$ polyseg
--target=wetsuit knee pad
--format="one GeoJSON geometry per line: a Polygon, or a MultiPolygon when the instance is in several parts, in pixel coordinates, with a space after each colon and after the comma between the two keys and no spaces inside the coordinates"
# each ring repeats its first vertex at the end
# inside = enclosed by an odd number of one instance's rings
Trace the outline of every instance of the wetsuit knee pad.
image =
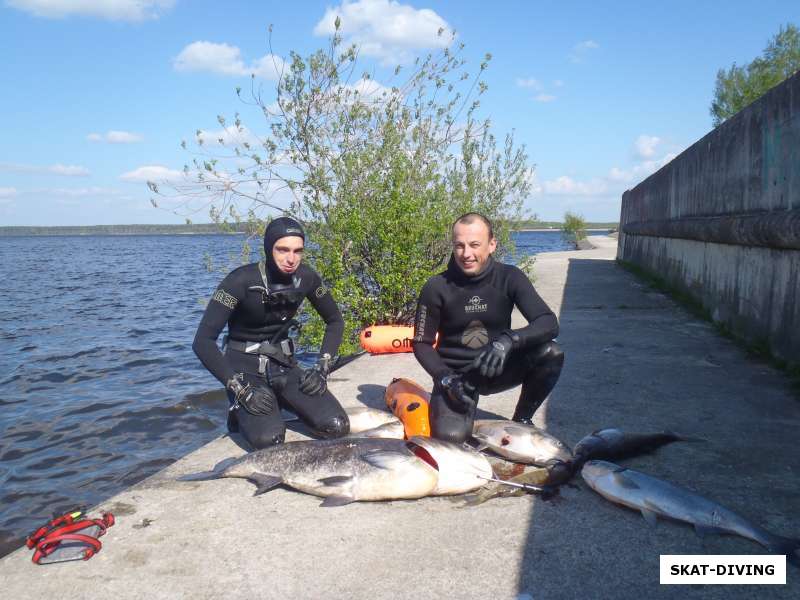
{"type": "Polygon", "coordinates": [[[331,438],[338,438],[348,434],[350,429],[349,418],[345,415],[337,415],[328,420],[324,425],[317,430],[317,434],[321,437],[330,439],[331,438]]]}
{"type": "Polygon", "coordinates": [[[455,444],[460,444],[467,441],[470,434],[470,432],[462,427],[443,427],[439,426],[435,431],[431,431],[431,437],[448,442],[452,442],[455,444]]]}
{"type": "Polygon", "coordinates": [[[254,450],[258,450],[284,443],[285,439],[285,430],[280,433],[269,433],[265,432],[258,435],[253,439],[248,440],[254,450]]]}
{"type": "Polygon", "coordinates": [[[533,369],[540,373],[544,372],[547,375],[558,375],[562,368],[565,356],[563,351],[559,345],[554,341],[549,341],[535,348],[529,357],[531,361],[533,369]]]}

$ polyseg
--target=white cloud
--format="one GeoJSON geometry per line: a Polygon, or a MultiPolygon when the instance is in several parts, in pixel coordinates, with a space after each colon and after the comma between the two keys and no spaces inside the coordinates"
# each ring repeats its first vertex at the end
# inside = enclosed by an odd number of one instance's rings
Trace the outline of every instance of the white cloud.
{"type": "Polygon", "coordinates": [[[557,97],[549,94],[542,93],[537,95],[533,98],[536,102],[546,103],[551,102],[557,99],[557,97]]]}
{"type": "Polygon", "coordinates": [[[87,140],[94,142],[105,142],[113,144],[124,144],[140,142],[143,139],[141,135],[129,132],[111,130],[103,134],[91,133],[87,136],[87,140]]]}
{"type": "Polygon", "coordinates": [[[661,159],[644,161],[635,165],[630,169],[626,170],[615,167],[611,169],[608,175],[608,179],[615,182],[630,184],[636,184],[661,168],[675,158],[679,154],[676,152],[671,152],[664,155],[661,159]]]}
{"type": "Polygon", "coordinates": [[[536,90],[542,89],[541,83],[537,79],[533,78],[516,78],[516,86],[524,88],[532,88],[536,90]]]}
{"type": "Polygon", "coordinates": [[[0,199],[7,199],[16,196],[18,192],[17,192],[16,188],[10,187],[0,187],[0,199]]]}
{"type": "Polygon", "coordinates": [[[120,176],[120,180],[131,182],[146,182],[150,181],[159,182],[180,180],[184,179],[184,173],[181,171],[170,169],[164,166],[156,165],[146,165],[125,173],[120,176]]]}
{"type": "Polygon", "coordinates": [[[329,36],[334,34],[336,17],[340,18],[340,33],[346,40],[346,44],[354,43],[358,45],[362,54],[378,58],[385,64],[398,64],[408,62],[412,59],[415,51],[447,47],[451,42],[453,34],[447,22],[431,9],[416,9],[409,5],[390,0],[359,0],[352,2],[346,0],[337,7],[327,9],[324,15],[314,28],[314,34],[318,36],[329,36]]]}
{"type": "Polygon", "coordinates": [[[656,147],[662,140],[658,137],[645,135],[643,134],[638,137],[634,143],[636,154],[642,158],[650,158],[654,156],[656,152],[656,147]]]}
{"type": "Polygon", "coordinates": [[[47,168],[48,171],[55,174],[65,176],[87,176],[91,174],[86,167],[57,164],[47,168]]]}
{"type": "Polygon", "coordinates": [[[20,164],[0,163],[0,171],[28,174],[53,174],[63,176],[86,176],[90,175],[90,171],[86,168],[81,166],[69,166],[58,164],[47,166],[41,166],[20,164]]]}
{"type": "Polygon", "coordinates": [[[608,193],[608,186],[606,182],[601,179],[594,179],[588,182],[583,182],[577,181],[567,176],[562,176],[552,180],[545,181],[542,186],[543,193],[547,195],[573,195],[586,196],[603,195],[608,193]]]}
{"type": "Polygon", "coordinates": [[[592,40],[585,40],[575,45],[570,53],[569,58],[572,62],[577,63],[582,62],[585,55],[589,52],[600,47],[598,43],[592,40]]]}
{"type": "Polygon", "coordinates": [[[120,191],[109,188],[97,187],[86,187],[84,188],[58,188],[35,190],[36,193],[41,193],[56,196],[63,196],[76,198],[80,197],[101,196],[115,196],[120,195],[120,191]]]}
{"type": "Polygon", "coordinates": [[[115,21],[123,21],[136,22],[158,18],[173,7],[175,0],[6,0],[7,5],[38,17],[51,18],[63,18],[71,16],[82,16],[95,17],[115,21]]]}
{"type": "Polygon", "coordinates": [[[278,56],[269,54],[253,61],[249,66],[245,64],[239,48],[223,43],[216,43],[205,41],[196,41],[186,46],[173,61],[174,69],[178,71],[193,72],[209,72],[225,76],[240,77],[255,75],[262,78],[276,80],[280,75],[284,66],[284,60],[278,56]]]}
{"type": "Polygon", "coordinates": [[[556,87],[563,87],[564,83],[564,81],[562,80],[554,80],[553,84],[555,88],[556,87]]]}

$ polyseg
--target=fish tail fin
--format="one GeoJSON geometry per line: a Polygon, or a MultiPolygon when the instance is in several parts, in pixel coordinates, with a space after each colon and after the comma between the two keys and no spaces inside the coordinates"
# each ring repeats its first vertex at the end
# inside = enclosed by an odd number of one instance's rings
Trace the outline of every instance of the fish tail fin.
{"type": "Polygon", "coordinates": [[[770,552],[774,554],[785,554],[788,562],[800,568],[800,539],[787,538],[778,536],[775,536],[775,539],[767,547],[770,552]]]}
{"type": "Polygon", "coordinates": [[[708,443],[708,439],[703,437],[695,436],[689,436],[677,433],[673,431],[669,430],[664,433],[674,436],[676,442],[677,441],[687,442],[694,443],[708,443]]]}
{"type": "Polygon", "coordinates": [[[225,476],[225,471],[231,466],[236,463],[239,459],[235,457],[231,457],[218,462],[212,470],[183,475],[177,478],[178,481],[204,481],[217,479],[225,476]]]}

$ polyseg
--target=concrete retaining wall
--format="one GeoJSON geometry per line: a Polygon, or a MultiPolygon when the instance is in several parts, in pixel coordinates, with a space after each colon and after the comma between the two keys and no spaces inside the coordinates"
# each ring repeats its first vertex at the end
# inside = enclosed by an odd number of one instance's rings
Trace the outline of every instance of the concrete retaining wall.
{"type": "Polygon", "coordinates": [[[656,173],[623,195],[618,259],[635,264],[694,296],[708,310],[715,320],[726,324],[736,333],[753,342],[766,343],[776,356],[800,364],[800,72],[704,137],[656,173]]]}

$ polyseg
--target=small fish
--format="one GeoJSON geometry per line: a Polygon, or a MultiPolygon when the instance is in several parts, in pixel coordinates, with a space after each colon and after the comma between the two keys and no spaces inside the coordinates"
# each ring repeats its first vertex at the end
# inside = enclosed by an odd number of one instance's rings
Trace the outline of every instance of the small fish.
{"type": "Polygon", "coordinates": [[[376,438],[399,439],[404,439],[405,435],[404,427],[402,422],[396,419],[395,421],[387,423],[371,429],[355,433],[351,432],[347,437],[352,438],[376,438]]]}
{"type": "MultiPolygon", "coordinates": [[[[491,482],[473,494],[466,495],[464,507],[469,506],[476,506],[494,498],[523,496],[529,493],[523,489],[513,487],[496,482],[491,482]]],[[[523,473],[507,479],[509,482],[522,484],[545,485],[548,479],[548,470],[545,468],[534,468],[523,473]]]]}
{"type": "Polygon", "coordinates": [[[584,462],[591,460],[612,460],[630,457],[654,451],[662,446],[677,441],[705,441],[698,438],[693,438],[679,435],[669,431],[650,433],[627,433],[615,428],[607,428],[594,432],[580,440],[574,448],[574,464],[576,472],[584,462]]]}
{"type": "Polygon", "coordinates": [[[184,476],[179,480],[190,481],[234,477],[250,479],[258,485],[256,494],[263,493],[283,483],[299,491],[325,498],[321,506],[340,506],[356,501],[367,501],[421,498],[433,492],[440,480],[436,462],[424,448],[412,441],[374,438],[341,438],[329,440],[307,440],[280,444],[236,458],[227,459],[217,464],[213,471],[184,476]]]}
{"type": "Polygon", "coordinates": [[[398,418],[389,412],[364,406],[358,406],[354,407],[345,407],[344,410],[348,417],[350,424],[350,433],[358,433],[379,427],[388,423],[399,422],[398,418]]]}
{"type": "Polygon", "coordinates": [[[769,532],[717,503],[679,486],[605,461],[592,460],[584,464],[581,473],[584,481],[595,491],[610,501],[640,511],[649,524],[655,524],[659,516],[692,524],[699,535],[713,533],[738,535],[756,542],[766,548],[770,553],[787,555],[787,560],[800,566],[800,540],[781,537],[769,532]]]}
{"type": "Polygon", "coordinates": [[[566,463],[572,460],[573,456],[568,446],[548,433],[531,425],[525,425],[511,421],[501,420],[477,420],[474,425],[473,436],[479,443],[479,449],[489,448],[494,452],[513,461],[540,466],[545,466],[553,461],[560,461],[566,463]]]}

